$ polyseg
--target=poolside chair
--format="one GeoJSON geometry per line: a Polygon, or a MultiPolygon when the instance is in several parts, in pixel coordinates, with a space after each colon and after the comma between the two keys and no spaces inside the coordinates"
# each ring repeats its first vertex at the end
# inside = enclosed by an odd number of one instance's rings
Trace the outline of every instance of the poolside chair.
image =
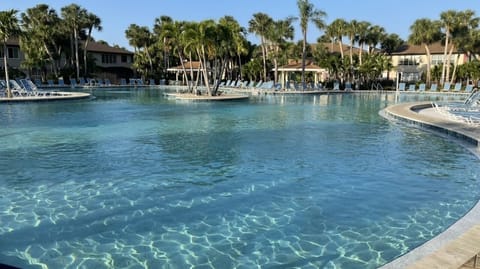
{"type": "Polygon", "coordinates": [[[79,77],[79,84],[80,86],[84,86],[86,83],[86,82],[85,78],[81,77],[79,77]]]}
{"type": "Polygon", "coordinates": [[[348,91],[352,91],[353,90],[352,85],[352,83],[350,82],[345,82],[345,89],[344,90],[348,91]]]}
{"type": "Polygon", "coordinates": [[[65,83],[63,79],[64,78],[59,78],[58,81],[58,86],[61,87],[65,87],[65,83]]]}
{"type": "Polygon", "coordinates": [[[120,81],[120,85],[123,86],[127,86],[127,83],[125,78],[121,78],[120,81]]]}
{"type": "Polygon", "coordinates": [[[149,86],[155,86],[156,85],[155,80],[156,79],[149,79],[149,86]]]}
{"type": "Polygon", "coordinates": [[[414,84],[410,84],[408,88],[408,91],[415,92],[416,88],[416,85],[414,84]]]}
{"type": "Polygon", "coordinates": [[[104,86],[111,86],[112,85],[109,79],[107,77],[104,81],[104,86]]]}
{"type": "Polygon", "coordinates": [[[77,84],[76,79],[69,78],[69,82],[72,89],[73,88],[77,87],[77,84]]]}
{"type": "Polygon", "coordinates": [[[136,84],[136,79],[132,78],[129,78],[129,85],[131,86],[135,86],[136,84]]]}
{"type": "Polygon", "coordinates": [[[136,79],[136,82],[138,86],[144,86],[144,83],[142,79],[136,79]]]}
{"type": "Polygon", "coordinates": [[[338,82],[334,82],[333,89],[334,90],[340,90],[340,83],[338,82]]]}
{"type": "Polygon", "coordinates": [[[463,83],[456,83],[454,87],[454,91],[457,92],[459,92],[461,90],[462,84],[463,83]]]}
{"type": "Polygon", "coordinates": [[[470,84],[468,85],[466,85],[465,90],[465,92],[471,92],[473,90],[473,86],[475,85],[470,84]]]}
{"type": "Polygon", "coordinates": [[[37,87],[41,87],[42,85],[42,83],[40,79],[35,79],[34,82],[37,87]]]}
{"type": "Polygon", "coordinates": [[[419,83],[419,88],[417,89],[421,92],[424,92],[426,88],[426,84],[425,83],[421,83],[420,85],[419,83]]]}
{"type": "Polygon", "coordinates": [[[405,91],[406,85],[407,84],[402,82],[398,84],[398,91],[405,91]]]}
{"type": "Polygon", "coordinates": [[[442,90],[443,91],[449,91],[451,87],[451,84],[447,82],[443,84],[445,85],[444,86],[442,90]]]}
{"type": "Polygon", "coordinates": [[[48,81],[47,79],[47,83],[49,87],[54,87],[55,86],[53,80],[49,79],[48,81]]]}
{"type": "Polygon", "coordinates": [[[438,88],[438,85],[436,83],[432,83],[434,84],[431,84],[429,92],[430,91],[436,92],[438,88]]]}

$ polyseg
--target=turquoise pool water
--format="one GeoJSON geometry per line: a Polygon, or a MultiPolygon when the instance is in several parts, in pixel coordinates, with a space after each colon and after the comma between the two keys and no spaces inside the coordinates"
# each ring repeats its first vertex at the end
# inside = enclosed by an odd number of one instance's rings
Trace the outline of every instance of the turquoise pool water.
{"type": "MultiPolygon", "coordinates": [[[[461,146],[429,133],[390,123],[377,115],[380,109],[394,102],[394,95],[376,94],[361,94],[318,96],[260,96],[245,102],[203,103],[178,102],[166,99],[156,90],[134,91],[95,91],[96,99],[75,101],[0,105],[0,262],[24,268],[375,268],[403,254],[441,232],[469,210],[479,198],[479,160],[461,146]]],[[[406,96],[402,100],[440,99],[444,97],[406,96]]]]}

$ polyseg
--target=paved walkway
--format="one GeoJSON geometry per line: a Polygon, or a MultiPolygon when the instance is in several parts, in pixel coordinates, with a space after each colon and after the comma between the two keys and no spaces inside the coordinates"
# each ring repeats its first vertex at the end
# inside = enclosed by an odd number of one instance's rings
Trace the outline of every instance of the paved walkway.
{"type": "MultiPolygon", "coordinates": [[[[383,269],[396,269],[401,268],[422,269],[443,268],[441,269],[480,268],[480,263],[474,263],[478,260],[476,254],[480,253],[480,201],[463,217],[445,231],[436,237],[401,257],[381,267],[383,269]]],[[[388,119],[398,120],[440,133],[458,139],[475,154],[480,157],[480,126],[451,120],[441,116],[432,106],[430,102],[421,102],[417,103],[408,103],[400,104],[388,107],[380,113],[388,119]]]]}

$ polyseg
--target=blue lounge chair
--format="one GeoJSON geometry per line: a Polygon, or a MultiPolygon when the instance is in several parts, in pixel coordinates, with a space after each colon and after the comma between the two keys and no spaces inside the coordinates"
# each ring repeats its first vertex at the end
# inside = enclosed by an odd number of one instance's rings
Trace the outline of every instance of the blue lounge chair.
{"type": "Polygon", "coordinates": [[[61,87],[65,87],[65,84],[63,78],[59,78],[58,81],[58,86],[61,87]]]}
{"type": "Polygon", "coordinates": [[[76,79],[69,78],[69,82],[71,87],[73,88],[77,87],[77,84],[76,79]]]}
{"type": "Polygon", "coordinates": [[[135,86],[136,84],[136,79],[132,78],[130,78],[129,81],[129,85],[131,86],[135,86]]]}
{"type": "Polygon", "coordinates": [[[454,91],[457,92],[459,92],[461,90],[462,84],[460,83],[456,83],[454,87],[454,91]]]}
{"type": "Polygon", "coordinates": [[[425,83],[421,83],[420,85],[419,83],[419,89],[417,89],[421,92],[424,92],[426,88],[426,84],[425,83]]]}
{"type": "Polygon", "coordinates": [[[49,79],[48,81],[47,79],[47,83],[49,87],[54,87],[55,85],[53,81],[54,80],[49,79]]]}
{"type": "Polygon", "coordinates": [[[80,86],[84,86],[86,84],[86,80],[82,77],[80,77],[79,80],[79,84],[80,86]]]}
{"type": "Polygon", "coordinates": [[[127,83],[125,78],[121,78],[120,81],[120,85],[123,86],[127,86],[127,83]]]}
{"type": "Polygon", "coordinates": [[[398,84],[398,90],[401,91],[405,91],[406,85],[406,83],[402,83],[404,82],[398,84]]]}
{"type": "Polygon", "coordinates": [[[435,91],[436,92],[438,88],[438,86],[435,82],[434,84],[432,84],[429,91],[435,91]]]}
{"type": "Polygon", "coordinates": [[[149,85],[151,86],[155,86],[156,85],[155,80],[156,79],[149,79],[149,85]]]}
{"type": "Polygon", "coordinates": [[[107,77],[104,81],[104,86],[111,86],[112,85],[109,79],[107,77]]]}
{"type": "Polygon", "coordinates": [[[334,82],[333,89],[334,90],[340,90],[340,83],[338,82],[334,82]]]}
{"type": "Polygon", "coordinates": [[[465,92],[471,92],[473,90],[473,86],[475,85],[470,84],[465,87],[465,92]]]}
{"type": "Polygon", "coordinates": [[[413,93],[416,89],[416,85],[414,84],[410,84],[408,88],[408,91],[413,91],[413,93]]]}
{"type": "Polygon", "coordinates": [[[447,82],[448,83],[444,83],[444,87],[443,87],[442,91],[450,91],[451,85],[451,84],[447,82]]]}

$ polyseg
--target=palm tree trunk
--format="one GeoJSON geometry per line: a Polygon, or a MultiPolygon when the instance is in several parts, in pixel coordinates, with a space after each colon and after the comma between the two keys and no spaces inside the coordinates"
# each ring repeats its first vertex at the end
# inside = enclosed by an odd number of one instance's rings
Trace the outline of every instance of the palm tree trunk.
{"type": "Polygon", "coordinates": [[[452,43],[451,49],[449,51],[447,58],[446,76],[446,81],[449,81],[450,79],[450,71],[451,59],[453,52],[455,46],[452,43]]]}
{"type": "Polygon", "coordinates": [[[452,73],[452,75],[450,83],[453,84],[455,82],[456,76],[456,71],[458,66],[459,56],[461,55],[457,55],[454,63],[454,69],[452,73]]]}
{"type": "Polygon", "coordinates": [[[303,40],[302,57],[302,73],[301,75],[302,89],[305,90],[305,74],[306,50],[306,39],[307,35],[306,31],[303,31],[303,40]]]}
{"type": "Polygon", "coordinates": [[[239,70],[240,76],[240,80],[243,80],[243,73],[242,69],[241,56],[242,55],[238,54],[239,70]]]}
{"type": "Polygon", "coordinates": [[[449,28],[447,25],[446,31],[446,35],[444,51],[444,55],[442,71],[441,80],[441,84],[443,85],[445,81],[445,77],[447,61],[447,53],[449,37],[449,28]]]}
{"type": "Polygon", "coordinates": [[[10,98],[12,97],[12,94],[9,83],[8,67],[7,60],[7,53],[8,53],[6,44],[6,40],[4,40],[3,44],[4,56],[3,56],[5,72],[6,85],[7,89],[7,97],[10,98]]]}
{"type": "Polygon", "coordinates": [[[425,44],[425,47],[427,55],[427,66],[426,83],[429,87],[431,83],[431,56],[430,51],[427,44],[425,44]]]}
{"type": "Polygon", "coordinates": [[[78,50],[79,52],[78,45],[78,35],[76,27],[74,30],[74,35],[75,53],[76,71],[76,79],[79,80],[80,71],[79,62],[79,57],[78,50]]]}
{"type": "Polygon", "coordinates": [[[264,38],[262,36],[261,41],[262,52],[263,62],[263,80],[266,81],[266,76],[267,72],[266,67],[266,51],[264,38]]]}

